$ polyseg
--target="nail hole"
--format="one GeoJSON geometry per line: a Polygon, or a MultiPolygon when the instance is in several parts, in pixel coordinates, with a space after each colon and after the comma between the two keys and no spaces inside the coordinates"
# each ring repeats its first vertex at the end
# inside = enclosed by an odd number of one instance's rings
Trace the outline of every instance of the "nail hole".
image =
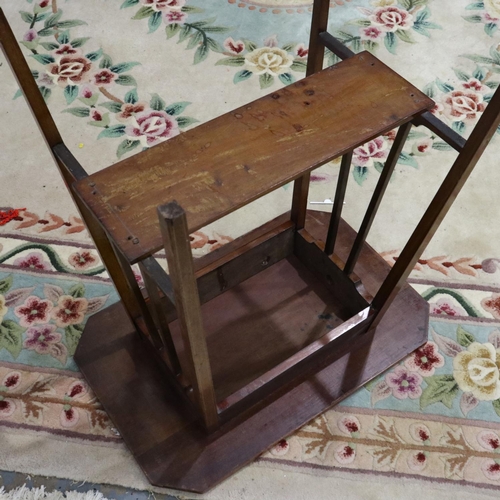
{"type": "Polygon", "coordinates": [[[371,63],[371,66],[374,66],[375,64],[376,63],[371,63]]]}

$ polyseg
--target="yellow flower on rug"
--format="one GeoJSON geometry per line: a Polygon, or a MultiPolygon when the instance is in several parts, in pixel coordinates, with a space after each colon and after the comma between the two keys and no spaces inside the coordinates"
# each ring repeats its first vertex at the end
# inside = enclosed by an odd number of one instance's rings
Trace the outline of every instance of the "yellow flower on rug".
{"type": "Polygon", "coordinates": [[[491,17],[496,18],[500,17],[500,0],[484,0],[484,5],[486,10],[491,17]]]}
{"type": "Polygon", "coordinates": [[[467,351],[463,351],[457,354],[453,362],[454,370],[453,375],[460,388],[465,392],[470,392],[478,399],[484,401],[492,401],[500,398],[500,352],[490,343],[481,344],[477,342],[473,342],[468,346],[467,351]]]}

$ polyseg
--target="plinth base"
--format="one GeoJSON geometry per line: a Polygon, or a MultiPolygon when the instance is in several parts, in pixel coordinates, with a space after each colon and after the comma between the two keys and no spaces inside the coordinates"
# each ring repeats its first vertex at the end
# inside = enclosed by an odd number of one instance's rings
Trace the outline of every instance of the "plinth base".
{"type": "MultiPolygon", "coordinates": [[[[208,435],[168,383],[161,367],[156,364],[150,348],[135,330],[120,302],[92,316],[87,323],[75,356],[77,364],[150,482],[157,486],[197,492],[205,492],[252,460],[280,440],[289,435],[426,342],[428,321],[428,304],[411,288],[407,285],[397,297],[376,330],[335,346],[322,362],[307,370],[300,379],[280,388],[243,413],[225,423],[215,433],[208,435]]],[[[389,268],[383,259],[366,244],[355,269],[368,293],[374,294],[389,268]]],[[[319,212],[308,212],[307,229],[318,240],[325,234],[330,214],[319,212]]],[[[344,261],[356,233],[342,222],[335,253],[344,261]]],[[[236,339],[233,348],[235,356],[240,356],[236,339]]]]}

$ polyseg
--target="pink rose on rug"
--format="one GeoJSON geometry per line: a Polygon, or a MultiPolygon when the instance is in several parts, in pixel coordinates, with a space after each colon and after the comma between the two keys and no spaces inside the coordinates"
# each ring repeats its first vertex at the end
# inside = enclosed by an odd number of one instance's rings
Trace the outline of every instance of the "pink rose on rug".
{"type": "Polygon", "coordinates": [[[23,346],[28,349],[33,350],[39,354],[50,354],[52,347],[52,345],[60,342],[62,337],[61,333],[55,331],[57,326],[50,324],[39,326],[29,328],[26,332],[27,337],[23,343],[23,346]]]}
{"type": "Polygon", "coordinates": [[[81,83],[90,71],[92,66],[91,61],[84,57],[77,57],[73,55],[66,56],[63,56],[59,61],[48,66],[48,69],[54,81],[63,87],[69,84],[76,84],[81,83]]]}
{"type": "Polygon", "coordinates": [[[156,144],[179,134],[179,129],[176,120],[174,119],[164,111],[149,110],[135,114],[135,124],[127,126],[125,131],[128,136],[141,141],[144,146],[152,146],[156,144]]]}
{"type": "Polygon", "coordinates": [[[20,268],[27,269],[39,270],[50,271],[52,268],[51,264],[48,261],[44,260],[44,255],[40,252],[31,252],[25,256],[17,258],[14,262],[13,265],[20,268]]]}
{"type": "Polygon", "coordinates": [[[156,11],[167,10],[180,10],[185,4],[185,0],[141,0],[142,4],[151,8],[156,11]]]}
{"type": "Polygon", "coordinates": [[[382,37],[383,33],[383,31],[379,28],[375,26],[370,26],[366,27],[361,27],[360,30],[360,39],[363,40],[368,40],[375,41],[382,37]]]}
{"type": "Polygon", "coordinates": [[[83,251],[79,252],[76,252],[70,255],[68,259],[70,265],[76,269],[83,270],[90,268],[97,264],[98,260],[98,256],[93,253],[94,252],[88,251],[83,251]]]}
{"type": "Polygon", "coordinates": [[[407,11],[394,6],[378,7],[369,18],[372,23],[373,24],[380,27],[383,31],[390,32],[395,32],[398,30],[408,30],[414,25],[413,16],[407,11]]]}
{"type": "Polygon", "coordinates": [[[335,450],[334,455],[335,458],[340,464],[345,465],[352,463],[356,457],[356,451],[352,446],[348,445],[341,445],[335,450]]]}
{"type": "Polygon", "coordinates": [[[51,311],[51,317],[55,320],[58,327],[65,327],[69,325],[78,324],[82,322],[86,313],[88,305],[87,299],[83,298],[77,298],[67,295],[63,295],[59,297],[57,306],[51,311]]]}
{"type": "Polygon", "coordinates": [[[98,87],[103,87],[105,88],[111,86],[116,79],[117,79],[119,75],[113,72],[107,68],[102,68],[92,75],[90,80],[92,84],[96,85],[98,87]]]}
{"type": "Polygon", "coordinates": [[[450,93],[445,95],[443,99],[443,105],[444,107],[443,114],[452,121],[474,121],[484,110],[486,106],[484,102],[483,95],[472,90],[455,90],[450,93]]]}
{"type": "Polygon", "coordinates": [[[492,293],[491,297],[483,299],[481,302],[481,306],[488,312],[493,315],[493,318],[500,319],[500,293],[492,293]]]}
{"type": "Polygon", "coordinates": [[[375,160],[384,161],[388,154],[388,145],[383,137],[379,137],[355,149],[354,150],[354,164],[358,166],[373,166],[375,160]]]}
{"type": "Polygon", "coordinates": [[[0,400],[0,417],[7,418],[11,416],[15,411],[16,410],[16,406],[15,402],[11,399],[4,399],[0,400]]]}
{"type": "Polygon", "coordinates": [[[180,11],[174,10],[168,10],[164,12],[163,18],[165,23],[168,24],[179,24],[183,23],[186,19],[187,18],[187,14],[179,10],[180,11]]]}
{"type": "Polygon", "coordinates": [[[428,341],[424,346],[414,351],[405,361],[405,365],[410,371],[418,373],[425,377],[434,375],[435,369],[444,366],[445,361],[443,356],[438,351],[438,346],[433,342],[428,341]]]}
{"type": "Polygon", "coordinates": [[[31,296],[26,299],[24,304],[15,308],[14,312],[16,316],[20,318],[19,324],[24,327],[29,327],[38,324],[48,323],[50,319],[50,312],[52,311],[53,305],[49,300],[45,300],[35,296],[31,296]]]}
{"type": "Polygon", "coordinates": [[[423,379],[418,373],[410,372],[405,366],[397,366],[394,371],[389,373],[384,377],[387,384],[392,390],[392,394],[398,399],[405,399],[409,397],[411,399],[416,399],[420,397],[422,393],[421,383],[423,379]]]}

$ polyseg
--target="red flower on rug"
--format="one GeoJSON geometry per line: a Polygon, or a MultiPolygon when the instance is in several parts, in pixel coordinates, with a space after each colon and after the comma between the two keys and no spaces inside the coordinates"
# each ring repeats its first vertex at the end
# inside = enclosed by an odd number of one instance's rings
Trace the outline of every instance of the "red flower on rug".
{"type": "Polygon", "coordinates": [[[38,324],[48,323],[50,319],[50,313],[53,307],[52,303],[48,300],[41,299],[35,296],[31,296],[26,299],[24,304],[15,308],[14,312],[16,316],[20,318],[19,324],[24,327],[29,327],[38,324]]]}
{"type": "Polygon", "coordinates": [[[500,319],[500,293],[493,293],[490,298],[483,299],[481,302],[482,307],[491,314],[492,314],[495,319],[500,319]]]}
{"type": "Polygon", "coordinates": [[[77,409],[69,405],[64,405],[63,410],[60,416],[60,422],[62,426],[67,428],[75,426],[78,422],[80,418],[79,413],[77,409]]]}
{"type": "Polygon", "coordinates": [[[384,377],[387,384],[392,390],[392,394],[398,399],[405,399],[409,397],[411,399],[417,399],[421,396],[422,392],[421,384],[423,380],[421,376],[417,373],[409,371],[405,366],[397,366],[394,371],[389,373],[384,377]]]}
{"type": "Polygon", "coordinates": [[[118,78],[118,74],[115,73],[106,68],[104,68],[99,70],[99,71],[92,75],[91,79],[91,83],[92,83],[98,87],[106,87],[112,85],[114,81],[118,78]]]}
{"type": "Polygon", "coordinates": [[[351,435],[359,432],[361,426],[358,418],[352,415],[348,415],[341,418],[338,422],[338,426],[341,431],[347,434],[351,435]]]}
{"type": "Polygon", "coordinates": [[[342,445],[336,449],[334,455],[335,458],[340,464],[345,465],[352,463],[355,459],[356,455],[356,451],[352,446],[348,445],[342,445]]]}
{"type": "Polygon", "coordinates": [[[77,324],[82,322],[86,313],[88,305],[88,300],[84,298],[77,298],[67,295],[63,295],[59,297],[57,306],[51,311],[51,317],[55,320],[57,327],[65,327],[69,325],[77,324]]]}
{"type": "Polygon", "coordinates": [[[21,376],[20,372],[16,371],[15,371],[8,373],[4,378],[1,385],[9,390],[12,390],[18,387],[21,381],[21,376]]]}
{"type": "Polygon", "coordinates": [[[31,252],[25,256],[17,258],[14,262],[13,265],[24,269],[28,269],[49,271],[52,270],[52,266],[48,261],[44,260],[44,255],[40,252],[31,252]]]}
{"type": "Polygon", "coordinates": [[[272,447],[270,451],[273,455],[278,456],[284,456],[289,450],[290,446],[286,439],[284,439],[279,442],[273,447],[272,447]]]}
{"type": "Polygon", "coordinates": [[[405,366],[412,372],[416,372],[425,377],[434,375],[435,369],[444,366],[445,361],[443,356],[438,351],[438,346],[433,342],[428,342],[423,346],[415,350],[405,362],[405,366]]]}
{"type": "Polygon", "coordinates": [[[414,471],[421,471],[426,467],[427,463],[427,456],[426,452],[422,451],[418,451],[410,454],[407,460],[407,463],[410,469],[414,471]]]}
{"type": "Polygon", "coordinates": [[[0,400],[0,417],[7,418],[11,416],[15,411],[16,410],[16,406],[14,401],[10,399],[4,399],[0,400]]]}
{"type": "Polygon", "coordinates": [[[98,261],[98,257],[90,251],[82,251],[80,252],[76,252],[70,255],[68,259],[70,265],[76,269],[83,270],[93,267],[98,261]]]}
{"type": "Polygon", "coordinates": [[[33,350],[39,354],[49,354],[52,350],[54,344],[58,344],[61,340],[62,336],[61,333],[55,331],[57,326],[50,324],[46,325],[38,326],[29,328],[26,332],[27,337],[23,343],[23,346],[28,349],[33,350]]]}

